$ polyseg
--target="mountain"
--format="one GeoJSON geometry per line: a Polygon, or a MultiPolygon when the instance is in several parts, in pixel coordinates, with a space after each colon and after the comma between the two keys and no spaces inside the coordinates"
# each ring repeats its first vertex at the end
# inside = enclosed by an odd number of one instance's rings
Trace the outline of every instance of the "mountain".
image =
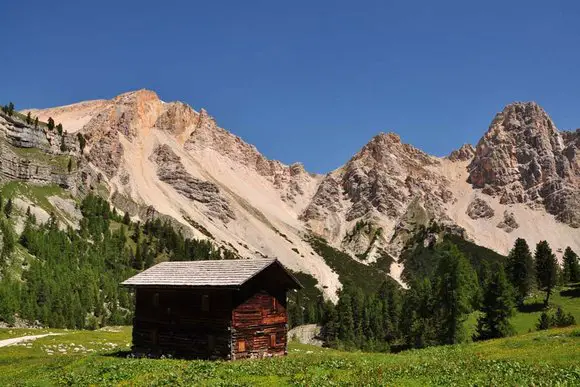
{"type": "Polygon", "coordinates": [[[140,219],[156,214],[172,220],[182,231],[195,238],[208,238],[244,257],[275,256],[291,269],[313,274],[328,298],[335,299],[341,273],[312,242],[311,234],[337,250],[348,253],[355,264],[372,266],[388,261],[390,275],[399,281],[403,266],[396,260],[418,228],[437,222],[448,232],[505,255],[517,237],[526,238],[531,245],[545,238],[559,253],[567,246],[580,251],[580,133],[559,131],[546,113],[536,103],[514,103],[499,112],[476,147],[466,144],[446,157],[434,157],[402,141],[395,133],[379,133],[343,166],[325,175],[309,174],[301,164],[288,165],[266,158],[253,146],[219,126],[204,109],[196,110],[180,102],[164,102],[152,91],[141,90],[120,95],[110,100],[95,100],[61,107],[21,111],[46,122],[50,116],[66,130],[61,136],[41,125],[37,128],[6,116],[0,117],[1,140],[0,175],[5,180],[17,180],[38,184],[55,183],[81,196],[92,188],[106,195],[118,209],[140,219]],[[67,170],[68,159],[78,160],[78,167],[67,170]],[[78,140],[81,134],[87,145],[82,150],[78,140]]]}

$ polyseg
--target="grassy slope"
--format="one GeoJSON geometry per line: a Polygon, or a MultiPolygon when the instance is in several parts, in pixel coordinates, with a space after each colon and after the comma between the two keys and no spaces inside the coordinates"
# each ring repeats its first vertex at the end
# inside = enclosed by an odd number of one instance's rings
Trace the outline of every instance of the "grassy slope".
{"type": "Polygon", "coordinates": [[[29,344],[0,348],[0,385],[232,385],[321,385],[340,384],[359,385],[364,382],[368,385],[448,385],[452,384],[509,385],[579,385],[580,378],[580,329],[576,327],[532,333],[512,338],[456,346],[438,347],[392,354],[348,353],[291,343],[288,357],[271,359],[229,362],[190,361],[167,359],[160,360],[126,358],[130,337],[130,328],[123,328],[116,332],[97,331],[67,332],[63,335],[43,338],[29,344]]]}
{"type": "MultiPolygon", "coordinates": [[[[536,330],[536,325],[541,314],[544,310],[543,307],[544,293],[539,293],[534,296],[526,300],[524,308],[516,313],[512,318],[511,322],[515,329],[517,334],[521,334],[536,330]]],[[[555,291],[550,299],[550,309],[553,313],[560,306],[565,312],[570,313],[574,316],[577,323],[580,323],[580,283],[560,288],[555,291]]],[[[475,331],[479,312],[473,312],[466,321],[466,328],[470,337],[475,331]]]]}

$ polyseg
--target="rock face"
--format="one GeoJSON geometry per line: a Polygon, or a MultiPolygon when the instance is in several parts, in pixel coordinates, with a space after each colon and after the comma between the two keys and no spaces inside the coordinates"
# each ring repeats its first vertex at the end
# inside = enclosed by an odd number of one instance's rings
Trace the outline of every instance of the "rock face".
{"type": "Polygon", "coordinates": [[[470,160],[474,157],[475,153],[475,148],[470,144],[464,144],[458,149],[453,151],[448,157],[449,160],[454,161],[466,161],[470,160]]]}
{"type": "Polygon", "coordinates": [[[377,214],[396,219],[405,212],[406,207],[414,197],[420,196],[428,206],[437,209],[443,203],[452,200],[452,193],[445,188],[446,181],[427,167],[439,165],[438,160],[407,144],[403,144],[397,135],[390,133],[376,136],[342,168],[329,174],[321,183],[315,196],[302,215],[303,220],[323,220],[331,212],[344,211],[346,221],[351,221],[368,215],[377,214]]]}
{"type": "Polygon", "coordinates": [[[520,227],[516,220],[513,212],[509,212],[505,209],[503,216],[503,220],[499,223],[498,223],[497,227],[504,230],[505,232],[510,233],[514,230],[520,227]]]}
{"type": "Polygon", "coordinates": [[[501,204],[524,203],[533,208],[543,207],[561,221],[575,227],[580,227],[580,170],[577,134],[561,134],[549,116],[536,103],[515,103],[508,106],[495,117],[488,131],[477,145],[475,157],[469,167],[470,172],[469,181],[475,188],[482,188],[484,193],[500,197],[501,204]]]}
{"type": "Polygon", "coordinates": [[[75,192],[77,187],[77,168],[67,170],[68,161],[76,158],[78,145],[72,136],[60,135],[29,125],[15,117],[10,117],[0,112],[0,180],[16,180],[41,185],[55,184],[75,192]],[[66,147],[65,151],[60,150],[63,140],[66,147]],[[56,141],[59,145],[55,146],[56,141]]]}
{"type": "MultiPolygon", "coordinates": [[[[382,133],[374,137],[343,166],[323,176],[309,173],[300,162],[289,165],[266,158],[254,147],[223,128],[203,109],[198,110],[179,102],[164,102],[152,91],[138,90],[107,100],[90,101],[58,108],[30,111],[41,117],[51,116],[73,132],[80,132],[87,140],[81,167],[68,184],[76,184],[82,192],[105,185],[115,206],[143,219],[157,214],[196,238],[211,238],[219,245],[234,249],[240,257],[276,256],[293,270],[307,272],[317,278],[326,295],[333,300],[340,285],[337,275],[305,240],[309,233],[316,234],[361,262],[371,264],[380,258],[383,263],[398,258],[406,243],[421,229],[445,230],[506,254],[518,237],[526,238],[531,245],[545,238],[555,248],[571,247],[580,251],[580,233],[571,226],[580,226],[580,132],[559,132],[545,112],[534,103],[518,103],[507,106],[495,119],[475,149],[468,143],[444,158],[431,156],[403,142],[395,133],[382,133]]],[[[0,177],[43,183],[70,178],[43,162],[20,160],[18,153],[28,146],[44,150],[42,154],[58,155],[59,139],[45,133],[34,133],[0,121],[0,131],[9,150],[0,154],[0,177]]],[[[404,261],[391,264],[390,275],[400,280],[404,261]]],[[[76,135],[65,136],[65,141],[74,141],[76,135]]],[[[71,155],[78,154],[71,142],[71,155]]]]}
{"type": "Polygon", "coordinates": [[[306,172],[302,164],[298,163],[287,166],[276,160],[270,160],[265,157],[254,147],[226,130],[219,127],[214,119],[202,108],[200,112],[192,121],[194,129],[184,145],[185,149],[190,152],[195,153],[210,149],[255,172],[269,181],[279,190],[281,199],[296,204],[296,198],[304,194],[303,186],[310,184],[316,177],[306,172]]]}
{"type": "Polygon", "coordinates": [[[157,166],[157,174],[161,181],[168,183],[178,192],[189,199],[204,204],[207,208],[207,216],[218,218],[226,223],[235,218],[235,214],[231,209],[226,199],[221,196],[219,188],[213,183],[195,178],[187,173],[181,162],[180,157],[175,154],[167,144],[156,146],[151,158],[157,166]]]}
{"type": "Polygon", "coordinates": [[[470,218],[475,219],[484,218],[488,219],[493,217],[495,213],[494,211],[486,201],[479,197],[475,197],[470,203],[467,209],[467,214],[470,218]]]}

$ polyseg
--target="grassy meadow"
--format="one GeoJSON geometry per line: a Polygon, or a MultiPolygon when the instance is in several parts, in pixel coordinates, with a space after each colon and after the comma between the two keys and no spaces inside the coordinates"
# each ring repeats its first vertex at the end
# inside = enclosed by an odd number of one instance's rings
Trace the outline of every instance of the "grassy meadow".
{"type": "MultiPolygon", "coordinates": [[[[129,350],[131,336],[129,327],[108,328],[96,331],[76,331],[50,330],[61,335],[45,337],[34,341],[0,349],[0,386],[56,386],[60,385],[81,386],[89,385],[118,386],[144,385],[149,386],[174,386],[197,385],[226,386],[268,386],[281,385],[304,386],[345,385],[409,385],[413,386],[436,385],[580,385],[580,327],[567,328],[529,333],[511,338],[475,343],[407,351],[396,354],[345,352],[292,343],[287,357],[270,359],[229,362],[191,361],[171,359],[141,359],[131,358],[129,350]]],[[[6,338],[8,329],[2,329],[0,335],[6,338]]],[[[27,334],[31,330],[21,330],[27,334]]]]}

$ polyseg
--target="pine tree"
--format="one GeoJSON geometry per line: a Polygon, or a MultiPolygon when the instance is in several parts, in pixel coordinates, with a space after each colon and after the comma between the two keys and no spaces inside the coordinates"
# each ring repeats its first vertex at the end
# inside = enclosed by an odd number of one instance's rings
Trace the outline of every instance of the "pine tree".
{"type": "Polygon", "coordinates": [[[421,348],[434,344],[436,340],[436,328],[434,318],[434,311],[433,288],[430,280],[427,278],[413,282],[407,292],[406,292],[401,316],[400,329],[407,344],[412,347],[421,348]]]}
{"type": "Polygon", "coordinates": [[[86,143],[86,140],[83,134],[79,132],[77,133],[77,137],[79,144],[80,151],[81,155],[83,154],[86,143]]]}
{"type": "Polygon", "coordinates": [[[63,127],[61,123],[60,122],[57,126],[56,124],[57,133],[61,136],[63,135],[63,127]]]}
{"type": "Polygon", "coordinates": [[[51,118],[53,117],[49,117],[47,123],[47,127],[49,131],[52,131],[54,129],[55,125],[55,123],[53,119],[51,118]]]}
{"type": "Polygon", "coordinates": [[[485,340],[495,338],[505,337],[513,334],[514,330],[509,321],[514,313],[513,291],[509,283],[506,278],[503,267],[498,265],[498,266],[487,286],[484,296],[482,308],[483,315],[478,320],[476,340],[485,340]]]}
{"type": "Polygon", "coordinates": [[[572,282],[576,282],[580,281],[580,264],[578,255],[569,247],[567,247],[564,254],[563,259],[563,274],[565,283],[572,282]]]}
{"type": "Polygon", "coordinates": [[[70,174],[72,171],[72,158],[69,158],[68,164],[67,165],[67,169],[70,174]]]}
{"type": "Polygon", "coordinates": [[[534,264],[531,252],[525,239],[518,238],[508,256],[506,267],[506,273],[509,280],[513,286],[516,293],[515,295],[518,305],[523,305],[525,297],[529,294],[533,287],[535,282],[534,264]]]}
{"type": "Polygon", "coordinates": [[[29,113],[28,111],[26,119],[26,123],[30,125],[32,123],[32,119],[30,111],[29,113]]]}
{"type": "Polygon", "coordinates": [[[563,309],[560,307],[558,307],[554,316],[553,320],[553,325],[557,326],[558,327],[565,327],[573,325],[575,325],[575,320],[574,316],[570,313],[565,313],[563,309]]]}
{"type": "Polygon", "coordinates": [[[60,151],[62,152],[66,152],[68,151],[65,140],[65,136],[62,136],[61,138],[60,151]]]}
{"type": "Polygon", "coordinates": [[[131,223],[131,219],[129,213],[127,212],[126,211],[123,217],[123,221],[122,219],[123,224],[128,225],[131,223]]]}
{"type": "Polygon", "coordinates": [[[36,116],[34,121],[34,125],[35,129],[38,128],[38,122],[39,124],[38,116],[36,116]]]}
{"type": "Polygon", "coordinates": [[[476,282],[476,277],[472,267],[465,257],[454,244],[450,244],[447,246],[442,246],[439,251],[440,259],[436,274],[437,278],[436,295],[436,310],[439,326],[439,341],[443,344],[453,344],[461,342],[464,338],[464,330],[463,326],[468,314],[472,309],[472,302],[474,291],[478,289],[476,282]]]}
{"type": "Polygon", "coordinates": [[[541,290],[546,292],[546,297],[544,303],[546,307],[549,303],[549,298],[557,281],[557,274],[558,270],[556,258],[551,249],[547,241],[542,241],[537,244],[535,253],[536,271],[538,285],[541,290]]]}
{"type": "Polygon", "coordinates": [[[4,212],[7,218],[10,218],[13,209],[12,200],[13,199],[9,198],[4,208],[4,212]]]}
{"type": "Polygon", "coordinates": [[[402,300],[398,284],[392,280],[388,280],[383,282],[377,294],[379,299],[382,301],[382,316],[383,324],[384,340],[390,342],[401,336],[399,329],[402,304],[402,300]]]}
{"type": "Polygon", "coordinates": [[[549,329],[552,325],[552,322],[550,317],[544,310],[540,316],[537,324],[536,327],[539,330],[545,330],[549,329]]]}
{"type": "Polygon", "coordinates": [[[11,116],[13,115],[15,107],[13,103],[11,102],[9,102],[7,112],[8,115],[11,116]]]}
{"type": "Polygon", "coordinates": [[[353,318],[352,301],[351,296],[348,292],[343,290],[340,296],[339,300],[337,304],[338,324],[338,339],[344,343],[348,346],[352,346],[354,343],[354,331],[355,327],[353,318]]]}

